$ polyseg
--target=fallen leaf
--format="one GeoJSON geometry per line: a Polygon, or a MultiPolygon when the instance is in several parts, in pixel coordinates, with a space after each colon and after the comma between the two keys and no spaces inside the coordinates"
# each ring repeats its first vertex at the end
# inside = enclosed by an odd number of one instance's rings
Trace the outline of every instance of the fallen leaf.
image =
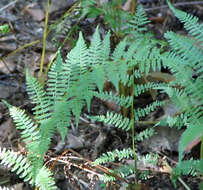
{"type": "Polygon", "coordinates": [[[38,21],[42,21],[45,17],[44,11],[38,7],[37,7],[35,3],[31,3],[33,4],[30,4],[23,9],[23,13],[26,14],[30,14],[28,15],[32,16],[33,20],[38,21]]]}

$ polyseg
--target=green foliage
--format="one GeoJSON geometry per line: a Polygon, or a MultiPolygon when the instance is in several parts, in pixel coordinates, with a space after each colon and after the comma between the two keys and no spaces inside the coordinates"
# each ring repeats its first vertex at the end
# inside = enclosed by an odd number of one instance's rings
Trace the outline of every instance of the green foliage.
{"type": "Polygon", "coordinates": [[[203,91],[203,83],[201,73],[203,61],[203,51],[201,45],[203,38],[203,34],[202,30],[198,30],[202,27],[202,24],[198,24],[198,18],[179,10],[173,8],[171,4],[169,4],[170,8],[179,19],[184,24],[185,28],[190,32],[191,37],[186,37],[178,35],[172,32],[168,32],[164,35],[169,42],[171,48],[170,52],[165,53],[164,61],[168,67],[175,76],[176,80],[170,83],[168,87],[163,87],[164,90],[169,96],[179,109],[181,116],[182,120],[178,119],[179,116],[175,118],[170,118],[170,125],[172,122],[175,126],[178,121],[178,125],[186,126],[187,128],[181,137],[179,145],[179,161],[181,161],[183,157],[183,152],[187,145],[198,137],[200,137],[203,135],[202,124],[203,119],[202,114],[203,113],[202,106],[203,101],[202,97],[203,91]],[[178,89],[174,86],[178,86],[182,89],[178,89]],[[193,76],[196,75],[196,77],[193,76]]]}
{"type": "Polygon", "coordinates": [[[144,31],[148,31],[147,30],[146,24],[150,23],[149,19],[147,18],[146,13],[145,13],[143,8],[142,5],[138,5],[135,15],[132,17],[128,24],[129,31],[135,33],[139,33],[144,31]],[[135,21],[136,19],[136,23],[135,21]]]}
{"type": "Polygon", "coordinates": [[[108,100],[117,104],[117,105],[124,106],[127,108],[132,104],[132,97],[130,96],[122,96],[124,95],[118,96],[114,94],[110,91],[111,92],[102,92],[100,93],[96,92],[95,91],[94,96],[101,99],[105,101],[108,100]]]}
{"type": "Polygon", "coordinates": [[[203,159],[197,160],[189,159],[191,160],[185,160],[179,163],[173,170],[172,181],[175,187],[176,187],[176,182],[179,176],[184,175],[200,176],[203,172],[203,159]]]}
{"type": "Polygon", "coordinates": [[[130,45],[131,44],[133,40],[133,52],[132,50],[133,55],[132,55],[134,59],[132,64],[135,66],[138,66],[140,72],[145,74],[148,75],[151,70],[156,71],[160,70],[163,62],[162,54],[164,47],[166,47],[167,43],[163,41],[159,40],[156,39],[152,33],[148,32],[147,31],[146,24],[150,22],[149,21],[141,5],[140,4],[137,8],[135,15],[131,20],[128,25],[129,26],[129,30],[125,33],[129,35],[129,36],[128,40],[130,45]]]}
{"type": "MultiPolygon", "coordinates": [[[[45,154],[49,148],[51,141],[55,131],[58,130],[64,140],[67,133],[69,125],[70,125],[71,113],[75,116],[77,124],[82,107],[87,103],[88,108],[90,107],[90,103],[95,91],[97,83],[94,83],[92,79],[94,76],[89,68],[99,65],[103,63],[105,59],[108,59],[109,39],[109,33],[103,43],[101,40],[97,29],[89,48],[88,49],[81,33],[80,33],[78,41],[75,47],[68,54],[65,63],[62,59],[59,53],[48,74],[48,79],[46,89],[36,78],[32,77],[27,69],[26,74],[27,91],[32,101],[36,105],[33,109],[34,116],[34,120],[33,120],[25,114],[25,111],[10,105],[4,101],[4,103],[8,106],[10,114],[19,130],[21,130],[21,136],[25,143],[28,153],[26,163],[19,155],[19,159],[15,156],[13,161],[9,159],[11,165],[17,163],[16,168],[20,167],[20,171],[27,168],[27,165],[22,165],[29,162],[30,166],[30,170],[28,170],[29,175],[32,177],[33,183],[41,189],[54,189],[54,183],[50,173],[43,165],[43,159],[45,154]],[[105,52],[106,57],[103,56],[105,52]]],[[[2,159],[7,160],[7,155],[13,155],[9,151],[8,154],[2,154],[2,159]]],[[[97,86],[103,88],[100,83],[97,86]]]]}
{"type": "Polygon", "coordinates": [[[129,118],[125,117],[125,118],[120,114],[115,113],[111,112],[107,112],[106,117],[104,115],[89,117],[92,119],[96,121],[103,122],[109,125],[112,125],[123,130],[128,131],[129,131],[132,124],[132,122],[129,118]]]}
{"type": "MultiPolygon", "coordinates": [[[[121,161],[124,159],[128,159],[133,156],[133,152],[132,149],[128,148],[129,149],[117,150],[117,149],[112,152],[103,153],[103,154],[92,163],[93,166],[103,164],[109,163],[110,162],[121,161]]],[[[110,170],[110,172],[114,174],[118,174],[122,177],[126,177],[134,173],[134,166],[132,165],[125,165],[118,168],[119,169],[110,170]]],[[[104,181],[104,183],[109,183],[107,182],[115,181],[116,179],[115,177],[111,175],[104,174],[99,177],[101,181],[104,181]]]]}
{"type": "Polygon", "coordinates": [[[5,25],[0,25],[0,31],[2,34],[3,35],[7,34],[10,30],[10,29],[8,24],[3,24],[5,25]]]}
{"type": "Polygon", "coordinates": [[[143,156],[140,158],[139,159],[143,162],[144,166],[147,166],[149,164],[153,164],[151,165],[156,166],[158,162],[158,158],[159,156],[158,155],[153,153],[148,153],[150,154],[147,154],[143,156]]]}
{"type": "Polygon", "coordinates": [[[81,3],[82,13],[82,17],[86,16],[90,18],[95,18],[99,16],[102,16],[105,23],[109,25],[114,32],[114,33],[119,34],[123,33],[125,31],[121,31],[122,29],[125,25],[130,19],[131,17],[129,13],[125,11],[122,10],[119,5],[120,5],[120,2],[118,0],[107,2],[105,2],[101,3],[95,0],[83,0],[81,3]]]}
{"type": "Polygon", "coordinates": [[[96,159],[92,164],[92,165],[96,165],[103,164],[109,162],[114,162],[117,158],[119,162],[120,161],[123,160],[121,159],[132,157],[132,151],[129,147],[128,149],[124,149],[120,151],[118,150],[117,149],[112,152],[107,152],[106,154],[102,154],[102,156],[96,159]]]}
{"type": "MultiPolygon", "coordinates": [[[[28,116],[25,111],[10,105],[4,101],[7,106],[16,126],[21,132],[21,136],[26,145],[28,153],[25,157],[9,150],[1,149],[0,154],[1,163],[12,168],[20,177],[43,190],[55,189],[54,181],[51,173],[43,164],[43,160],[46,153],[49,148],[53,135],[57,130],[61,135],[63,141],[69,129],[71,117],[74,116],[77,125],[84,105],[90,110],[91,101],[94,96],[103,100],[109,100],[125,108],[130,108],[131,114],[123,116],[119,113],[107,112],[106,116],[102,115],[90,116],[94,120],[102,122],[125,131],[134,131],[135,123],[163,104],[163,102],[155,101],[143,108],[135,108],[134,99],[141,94],[154,89],[160,89],[167,93],[171,99],[178,107],[181,114],[173,118],[171,117],[166,120],[170,126],[175,125],[187,127],[181,138],[179,146],[179,163],[174,172],[174,176],[178,176],[182,173],[187,174],[191,173],[191,168],[200,173],[202,172],[202,160],[196,161],[182,161],[185,147],[194,139],[203,135],[202,126],[202,90],[203,85],[201,73],[202,72],[203,54],[201,44],[203,40],[202,25],[197,23],[198,19],[191,15],[185,13],[174,8],[169,4],[172,10],[189,31],[191,37],[184,37],[168,31],[165,36],[171,48],[168,52],[164,51],[167,43],[155,39],[154,35],[148,32],[146,26],[149,22],[141,6],[138,6],[135,16],[131,19],[125,32],[125,36],[111,52],[110,46],[110,32],[101,40],[98,26],[88,47],[81,32],[75,47],[68,53],[65,62],[59,52],[55,61],[49,71],[47,82],[44,86],[26,70],[26,77],[27,91],[32,101],[36,105],[33,109],[34,119],[28,116]],[[163,66],[169,68],[175,77],[176,80],[167,85],[159,83],[145,81],[143,84],[135,84],[136,79],[146,78],[151,71],[159,71],[163,66]],[[132,91],[130,96],[118,95],[121,83],[126,87],[130,87],[132,91]],[[103,88],[106,81],[110,82],[115,87],[116,93],[103,91],[103,88]]],[[[100,15],[105,13],[104,18],[111,24],[115,31],[119,30],[124,22],[129,19],[127,14],[121,19],[123,13],[120,9],[116,14],[115,10],[118,2],[105,3],[95,8],[96,1],[82,1],[82,6],[88,6],[89,10],[83,13],[88,14],[94,9],[93,15],[100,15]]],[[[129,148],[108,152],[103,154],[93,162],[93,165],[103,164],[111,162],[119,161],[133,157],[136,162],[135,146],[133,150],[129,148]]],[[[136,172],[135,166],[125,166],[111,172],[124,177],[136,172]]],[[[154,133],[153,128],[149,128],[139,134],[132,135],[133,140],[141,141],[151,137],[154,133]]],[[[146,163],[151,160],[156,164],[157,156],[153,154],[149,154],[141,159],[146,163]]],[[[103,181],[110,181],[115,180],[115,176],[101,175],[103,181]]]]}
{"type": "Polygon", "coordinates": [[[33,176],[33,169],[34,165],[30,162],[30,160],[18,153],[8,150],[4,149],[0,149],[0,156],[1,162],[0,164],[2,164],[9,167],[9,168],[13,168],[10,170],[20,176],[19,177],[24,179],[25,182],[29,181],[28,182],[31,184],[35,184],[41,190],[52,190],[56,189],[55,183],[51,175],[52,175],[48,168],[43,167],[41,168],[36,176],[33,176]]]}
{"type": "Polygon", "coordinates": [[[18,174],[20,178],[24,178],[24,181],[31,181],[32,184],[32,173],[30,172],[32,168],[31,164],[30,164],[26,158],[23,158],[23,156],[16,153],[12,151],[4,149],[1,149],[0,152],[1,164],[2,164],[9,167],[13,166],[12,170],[14,173],[14,171],[18,174]]]}
{"type": "Polygon", "coordinates": [[[149,105],[148,105],[144,108],[139,108],[135,110],[135,120],[140,120],[138,119],[147,115],[151,112],[155,110],[156,108],[161,106],[162,104],[163,106],[163,102],[158,101],[154,101],[154,102],[149,105]]]}
{"type": "Polygon", "coordinates": [[[154,135],[154,129],[152,128],[148,128],[143,131],[137,134],[136,133],[135,140],[140,141],[144,141],[142,140],[148,139],[152,136],[154,135]]]}

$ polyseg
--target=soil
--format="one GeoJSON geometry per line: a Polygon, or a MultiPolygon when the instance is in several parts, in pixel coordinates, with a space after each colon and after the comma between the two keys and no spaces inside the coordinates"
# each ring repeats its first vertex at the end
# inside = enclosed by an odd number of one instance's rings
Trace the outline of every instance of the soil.
{"type": "MultiPolygon", "coordinates": [[[[5,99],[11,104],[26,110],[30,114],[33,106],[26,93],[25,77],[25,68],[29,68],[34,76],[38,76],[42,47],[42,43],[36,43],[17,52],[12,52],[28,43],[38,40],[42,40],[46,6],[46,0],[22,0],[14,1],[0,0],[0,24],[9,23],[11,31],[4,36],[0,36],[0,99],[5,99]],[[10,2],[10,6],[6,7],[10,2]]],[[[85,190],[87,189],[100,190],[102,183],[96,179],[93,174],[78,167],[81,164],[87,163],[87,160],[93,160],[103,153],[111,150],[126,148],[131,145],[131,135],[115,128],[90,121],[86,116],[87,112],[86,107],[81,116],[78,129],[73,125],[68,134],[63,144],[60,137],[57,133],[53,140],[50,150],[45,157],[45,160],[51,168],[55,164],[53,171],[57,186],[59,190],[85,190]],[[55,159],[60,155],[58,162],[55,159]],[[62,161],[65,161],[65,165],[62,161]],[[69,150],[69,152],[64,151],[69,150]]],[[[172,183],[171,177],[166,171],[160,170],[165,159],[169,165],[174,166],[178,159],[177,147],[173,145],[178,142],[181,132],[170,130],[170,134],[173,139],[167,137],[168,133],[164,128],[164,132],[159,130],[159,134],[155,137],[157,141],[153,140],[154,144],[150,142],[137,144],[138,155],[144,155],[150,151],[158,153],[160,157],[160,167],[153,170],[150,165],[150,174],[147,179],[141,180],[142,190],[184,190],[185,188],[178,180],[176,188],[172,183]]],[[[186,34],[182,24],[170,13],[165,1],[157,0],[140,0],[144,7],[148,16],[153,21],[149,26],[155,33],[157,37],[162,39],[165,32],[171,30],[182,34],[186,34]]],[[[16,151],[25,152],[24,146],[20,139],[19,133],[15,128],[9,116],[8,111],[4,104],[0,102],[0,146],[5,147],[16,151]]],[[[70,50],[77,38],[78,31],[82,30],[86,40],[90,40],[93,32],[98,24],[100,24],[102,34],[108,27],[102,23],[102,19],[92,19],[84,18],[78,22],[79,30],[75,30],[71,37],[63,47],[62,52],[64,55],[70,50]]],[[[16,189],[34,189],[4,167],[0,166],[0,184],[3,186],[12,186],[16,189]]],[[[178,7],[187,12],[199,17],[201,23],[203,20],[203,6],[202,1],[196,2],[185,0],[175,0],[178,7]]],[[[74,1],[65,0],[61,0],[60,4],[52,2],[49,23],[52,24],[58,19],[73,5],[74,1]]],[[[51,32],[47,40],[47,44],[45,60],[45,68],[57,50],[55,43],[55,36],[60,43],[65,37],[65,33],[55,32],[51,32]]],[[[94,98],[92,105],[90,114],[105,114],[108,109],[119,109],[113,105],[94,98]]],[[[181,179],[189,186],[191,190],[197,190],[201,178],[189,176],[185,176],[181,179]]],[[[154,119],[163,116],[165,108],[161,108],[157,110],[146,119],[154,119]]],[[[185,156],[199,159],[199,144],[185,156]]],[[[124,189],[122,181],[109,184],[108,189],[124,189]]],[[[140,106],[145,105],[151,101],[151,96],[145,96],[137,100],[140,106]]],[[[68,21],[66,32],[77,22],[72,16],[68,21]]],[[[138,126],[136,131],[141,131],[147,126],[138,126]]],[[[176,109],[172,104],[172,109],[176,109]]],[[[160,98],[166,99],[161,95],[160,98]]],[[[111,164],[105,167],[111,167],[111,164]]],[[[132,160],[127,161],[132,163],[132,160]]],[[[142,169],[142,166],[138,166],[142,169]]]]}

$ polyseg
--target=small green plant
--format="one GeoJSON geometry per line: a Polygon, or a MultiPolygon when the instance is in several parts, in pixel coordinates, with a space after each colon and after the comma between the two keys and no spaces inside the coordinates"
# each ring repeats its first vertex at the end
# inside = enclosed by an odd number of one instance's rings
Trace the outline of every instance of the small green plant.
{"type": "Polygon", "coordinates": [[[98,3],[98,1],[94,0],[84,0],[81,2],[82,12],[82,16],[86,16],[86,15],[90,18],[95,18],[99,16],[102,16],[105,24],[108,24],[116,36],[122,36],[126,28],[124,28],[126,23],[131,19],[131,17],[130,13],[121,9],[121,5],[122,1],[118,0],[113,1],[109,2],[98,3]]]}
{"type": "Polygon", "coordinates": [[[10,31],[9,25],[7,24],[3,24],[5,25],[0,25],[0,34],[1,32],[3,36],[4,35],[10,31]]]}
{"type": "Polygon", "coordinates": [[[201,165],[203,161],[203,129],[202,125],[203,121],[203,112],[202,108],[203,100],[202,93],[203,95],[203,80],[202,76],[203,60],[203,51],[202,47],[203,37],[203,24],[198,23],[198,18],[192,15],[176,9],[169,3],[169,7],[178,19],[183,23],[185,28],[189,33],[190,36],[185,37],[174,33],[170,31],[165,34],[165,37],[168,41],[170,45],[171,50],[164,55],[165,56],[164,61],[173,74],[177,80],[171,82],[168,86],[162,88],[169,96],[172,101],[176,104],[179,109],[179,114],[175,117],[166,119],[166,123],[167,123],[171,126],[176,126],[180,128],[184,126],[186,129],[182,135],[179,144],[179,163],[174,170],[174,177],[173,183],[182,174],[188,174],[192,171],[197,171],[201,176],[203,172],[201,165]],[[200,137],[201,141],[200,160],[189,160],[183,161],[184,151],[187,146],[194,140],[200,137]]]}

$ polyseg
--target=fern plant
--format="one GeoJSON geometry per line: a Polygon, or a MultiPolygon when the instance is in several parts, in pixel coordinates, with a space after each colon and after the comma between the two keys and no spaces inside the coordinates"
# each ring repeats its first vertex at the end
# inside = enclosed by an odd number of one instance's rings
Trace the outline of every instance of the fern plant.
{"type": "MultiPolygon", "coordinates": [[[[120,176],[127,176],[134,173],[138,184],[139,173],[137,167],[137,162],[138,158],[136,154],[135,141],[140,141],[153,135],[153,130],[148,129],[139,134],[135,135],[135,122],[138,122],[152,111],[163,104],[163,102],[155,101],[143,108],[135,108],[134,99],[141,94],[152,89],[161,89],[168,93],[170,98],[179,106],[182,118],[185,118],[178,124],[187,127],[181,138],[179,148],[180,158],[180,164],[184,163],[182,161],[184,149],[188,144],[192,140],[198,136],[203,136],[201,124],[202,120],[202,76],[200,75],[202,71],[202,31],[196,28],[203,26],[197,24],[197,18],[175,9],[169,4],[170,8],[174,11],[175,15],[184,23],[186,28],[190,31],[192,38],[181,37],[171,32],[166,33],[165,35],[171,47],[171,51],[165,53],[164,48],[168,43],[155,39],[152,33],[148,33],[145,26],[148,22],[147,18],[141,6],[138,6],[136,14],[130,22],[126,31],[126,36],[115,48],[111,53],[110,47],[110,33],[107,33],[103,40],[100,38],[98,26],[88,47],[81,32],[79,38],[75,47],[68,53],[65,62],[62,58],[59,51],[57,57],[48,74],[48,79],[45,87],[26,70],[27,91],[32,101],[36,105],[33,109],[33,119],[26,114],[25,111],[10,105],[4,101],[7,106],[16,126],[21,132],[21,136],[26,146],[28,152],[26,157],[12,151],[1,148],[0,155],[1,164],[7,165],[22,178],[42,190],[56,189],[55,185],[51,172],[43,163],[44,156],[49,148],[51,140],[56,130],[64,141],[70,125],[70,120],[73,115],[77,126],[83,106],[85,106],[90,110],[91,101],[94,96],[104,100],[109,99],[117,104],[130,110],[130,115],[110,112],[105,115],[90,116],[92,119],[103,122],[126,131],[131,131],[132,139],[132,149],[126,148],[104,154],[99,158],[94,161],[94,165],[115,161],[117,159],[121,160],[126,158],[133,157],[135,165],[123,167],[113,172],[119,173],[120,176]],[[162,66],[169,67],[177,79],[169,84],[147,82],[147,77],[151,71],[155,71],[160,70],[162,66]],[[126,96],[126,94],[115,95],[111,92],[104,92],[103,88],[106,81],[111,82],[119,94],[121,84],[131,89],[130,93],[126,96]],[[144,78],[145,83],[139,84],[134,82],[139,78],[144,78]],[[195,72],[197,78],[192,78],[195,72]],[[195,58],[191,52],[195,53],[195,58]],[[184,70],[184,74],[180,73],[184,70]]],[[[108,181],[115,180],[112,175],[111,177],[103,175],[104,179],[108,181]]],[[[196,169],[202,161],[200,160],[193,165],[196,169]]],[[[151,158],[150,155],[145,157],[145,160],[151,158]]],[[[180,172],[174,172],[179,175],[180,172]]]]}
{"type": "MultiPolygon", "coordinates": [[[[112,55],[113,61],[115,61],[118,74],[112,77],[110,75],[108,78],[115,86],[117,90],[119,86],[118,80],[128,86],[133,86],[133,97],[138,95],[151,88],[164,90],[179,108],[180,114],[176,117],[170,119],[168,124],[178,125],[179,127],[183,126],[187,127],[180,140],[179,147],[179,163],[174,170],[174,182],[181,173],[185,174],[189,174],[189,170],[186,165],[187,161],[182,161],[184,150],[189,143],[198,137],[202,138],[203,131],[202,128],[202,88],[203,83],[201,74],[202,72],[203,55],[202,46],[203,37],[201,27],[202,29],[202,24],[198,24],[198,18],[173,8],[171,4],[169,3],[170,8],[174,13],[184,24],[186,29],[189,30],[191,37],[184,37],[168,31],[165,35],[171,48],[170,51],[164,52],[165,43],[159,40],[155,40],[152,34],[142,32],[147,30],[144,25],[148,22],[141,6],[139,7],[135,16],[136,23],[130,23],[131,31],[126,34],[130,34],[130,37],[120,42],[112,55]],[[170,68],[176,79],[176,80],[167,85],[150,83],[148,82],[144,85],[140,85],[134,84],[135,77],[147,76],[151,70],[154,71],[160,70],[162,66],[170,68]],[[129,70],[133,71],[133,76],[127,75],[129,70]],[[132,45],[130,45],[126,49],[128,42],[129,38],[132,45]],[[119,74],[119,68],[122,68],[123,73],[119,74]],[[134,70],[136,66],[139,70],[134,70]]],[[[103,122],[109,125],[112,125],[123,130],[128,131],[134,127],[134,121],[137,121],[146,115],[158,106],[162,106],[162,102],[153,102],[152,105],[145,108],[135,110],[133,106],[133,98],[130,104],[132,105],[126,105],[126,107],[130,106],[133,117],[127,118],[120,114],[107,112],[107,116],[95,116],[91,118],[103,122]]],[[[153,134],[153,130],[146,129],[143,133],[136,135],[135,140],[141,140],[147,138],[153,134]]],[[[201,173],[201,169],[199,169],[199,165],[202,161],[203,146],[201,144],[201,160],[197,161],[189,161],[193,163],[190,168],[201,173]]],[[[114,152],[110,153],[108,153],[102,156],[101,160],[107,162],[111,159],[114,152]]],[[[105,180],[109,181],[114,179],[105,176],[105,180]]],[[[101,94],[99,97],[105,99],[107,95],[101,94]]],[[[117,103],[124,102],[122,95],[122,101],[115,100],[117,103]]],[[[115,71],[116,69],[112,67],[111,71],[115,71]]],[[[98,158],[95,163],[99,162],[100,158],[98,158]]],[[[134,159],[137,159],[134,153],[134,159]]],[[[132,129],[132,135],[134,134],[132,129]]]]}
{"type": "Polygon", "coordinates": [[[109,41],[109,35],[108,33],[103,41],[99,37],[97,28],[91,44],[88,48],[83,38],[82,33],[80,33],[77,45],[68,53],[65,63],[59,53],[48,74],[48,80],[46,90],[37,79],[30,75],[28,69],[26,72],[27,91],[32,101],[35,105],[33,112],[34,118],[32,119],[22,110],[3,101],[8,106],[10,114],[16,125],[17,129],[21,131],[21,136],[26,145],[27,151],[28,152],[26,157],[23,156],[8,150],[2,149],[0,155],[1,163],[13,168],[12,171],[16,171],[24,181],[29,181],[31,184],[44,190],[55,189],[55,184],[50,172],[43,164],[44,156],[49,148],[53,136],[55,131],[60,132],[63,141],[67,133],[70,122],[71,116],[75,115],[76,125],[78,122],[79,116],[83,107],[86,103],[89,110],[91,100],[94,95],[96,87],[103,88],[99,82],[93,80],[95,77],[95,72],[92,72],[92,68],[104,63],[108,58],[109,51],[110,49],[108,45],[109,41]]]}
{"type": "MultiPolygon", "coordinates": [[[[202,48],[203,32],[201,29],[203,25],[198,23],[198,18],[184,12],[176,9],[169,3],[171,9],[177,17],[184,25],[185,29],[189,31],[190,37],[186,37],[178,35],[172,32],[167,32],[165,35],[166,39],[168,40],[172,50],[164,55],[164,60],[171,71],[175,75],[176,80],[172,82],[167,86],[162,88],[165,91],[178,107],[181,115],[176,117],[181,117],[182,121],[181,125],[187,127],[181,138],[179,146],[179,161],[181,161],[183,157],[184,150],[189,143],[193,140],[198,137],[202,137],[203,133],[202,126],[203,117],[202,116],[203,111],[202,109],[203,97],[202,99],[203,87],[203,82],[201,73],[203,64],[203,52],[202,48]]],[[[203,152],[201,147],[201,158],[203,158],[203,152]]],[[[176,118],[173,119],[176,120],[176,118]]]]}
{"type": "MultiPolygon", "coordinates": [[[[164,104],[163,102],[155,101],[143,108],[135,108],[134,99],[140,95],[153,88],[163,86],[163,84],[154,83],[148,82],[146,79],[144,84],[139,84],[135,83],[135,79],[137,79],[148,76],[151,70],[156,71],[161,68],[162,62],[162,55],[163,47],[167,44],[157,40],[151,34],[145,33],[146,29],[145,24],[147,24],[148,20],[143,10],[142,6],[138,6],[136,13],[129,25],[129,30],[126,34],[126,36],[115,48],[110,59],[105,65],[101,65],[92,71],[97,73],[97,69],[104,70],[107,78],[114,86],[118,93],[121,82],[125,87],[129,87],[132,89],[130,95],[126,96],[122,94],[121,96],[112,95],[112,92],[97,92],[95,96],[104,100],[107,98],[122,107],[129,108],[130,112],[130,117],[127,116],[120,113],[107,112],[107,115],[92,116],[91,119],[102,122],[128,132],[131,131],[132,137],[132,149],[114,150],[116,151],[108,152],[97,159],[96,159],[93,165],[98,164],[103,164],[114,161],[116,156],[117,159],[133,157],[134,161],[134,166],[130,165],[125,167],[129,168],[127,169],[120,168],[119,170],[112,170],[122,176],[127,176],[134,173],[136,176],[137,184],[138,182],[138,175],[137,162],[138,158],[135,151],[135,140],[139,138],[135,134],[135,122],[140,120],[158,107],[164,104]],[[125,153],[125,157],[121,156],[125,153]]],[[[102,179],[109,182],[116,179],[112,176],[104,175],[102,179]]],[[[146,130],[144,133],[145,137],[153,136],[153,130],[146,130]]],[[[139,141],[143,138],[140,134],[139,141]]]]}
{"type": "Polygon", "coordinates": [[[82,16],[86,16],[90,18],[95,18],[99,16],[101,16],[103,19],[105,24],[108,24],[116,36],[123,36],[124,32],[126,29],[125,25],[131,18],[131,17],[130,13],[121,9],[121,3],[123,3],[119,0],[116,0],[111,2],[109,1],[103,2],[99,2],[95,0],[83,0],[81,3],[81,11],[82,16]]]}

